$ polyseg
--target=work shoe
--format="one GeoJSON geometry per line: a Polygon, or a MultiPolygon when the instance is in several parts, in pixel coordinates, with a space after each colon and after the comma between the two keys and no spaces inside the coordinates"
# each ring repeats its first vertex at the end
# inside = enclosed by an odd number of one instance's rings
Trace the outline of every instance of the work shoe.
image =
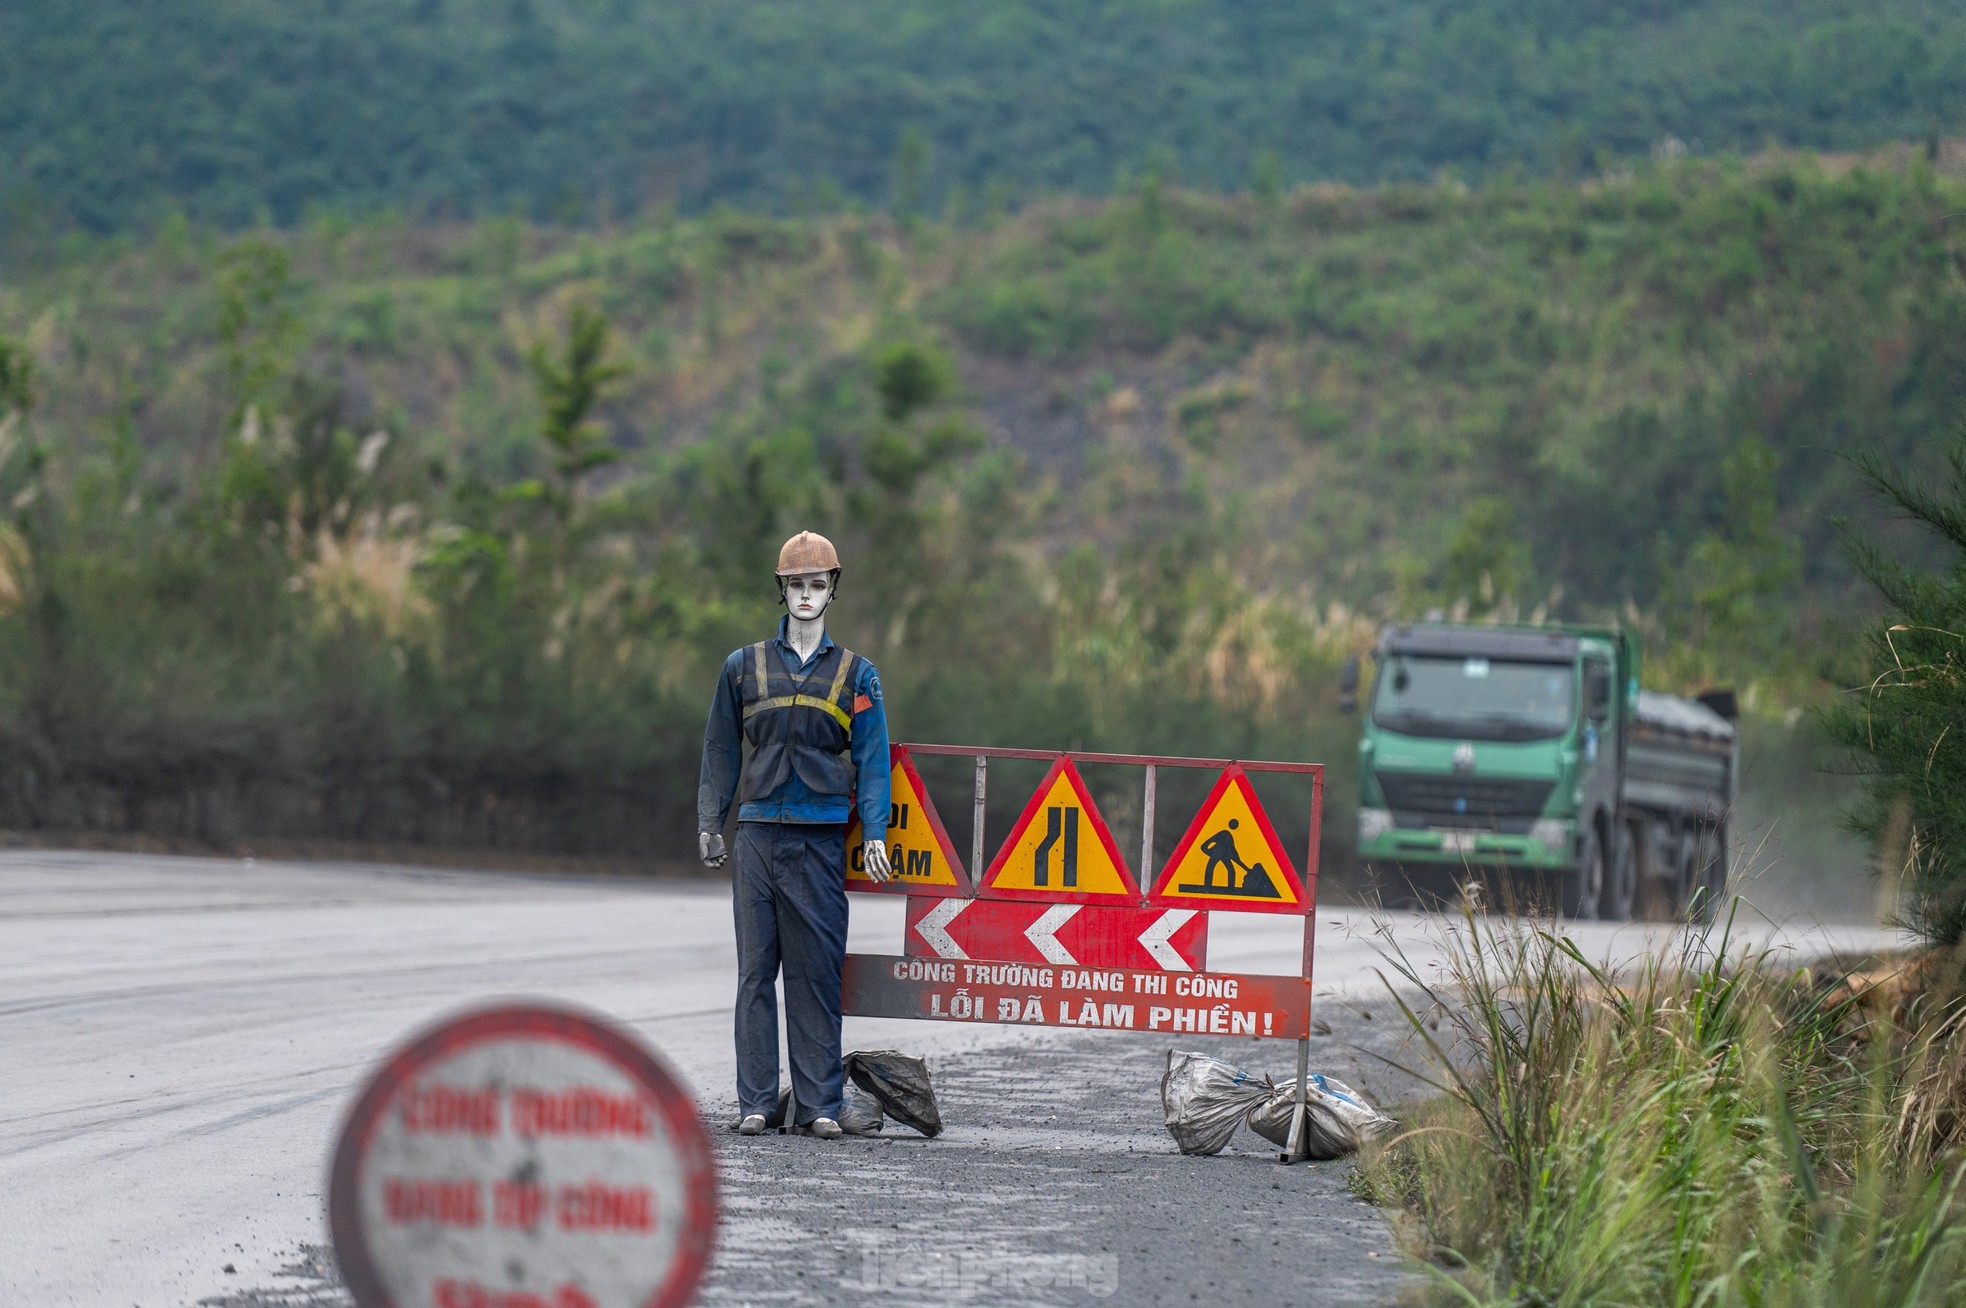
{"type": "Polygon", "coordinates": [[[831,1118],[821,1117],[815,1119],[806,1127],[810,1134],[821,1139],[834,1140],[841,1138],[845,1132],[837,1121],[831,1118]]]}
{"type": "Polygon", "coordinates": [[[761,1113],[752,1113],[744,1116],[738,1125],[737,1129],[740,1134],[748,1136],[756,1136],[764,1134],[767,1128],[767,1120],[765,1115],[761,1113]]]}

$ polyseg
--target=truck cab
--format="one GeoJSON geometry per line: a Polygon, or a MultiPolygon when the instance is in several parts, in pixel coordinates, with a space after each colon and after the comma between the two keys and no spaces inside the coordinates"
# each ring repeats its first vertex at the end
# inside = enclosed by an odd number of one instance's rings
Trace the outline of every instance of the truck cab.
{"type": "Polygon", "coordinates": [[[1675,916],[1719,896],[1713,873],[1733,784],[1733,726],[1710,706],[1639,692],[1639,646],[1632,634],[1610,629],[1415,624],[1386,627],[1374,655],[1377,668],[1360,739],[1358,849],[1372,879],[1393,902],[1445,903],[1477,884],[1488,901],[1544,902],[1568,916],[1624,920],[1639,911],[1675,916]],[[1634,741],[1642,742],[1640,777],[1631,768],[1634,741]]]}

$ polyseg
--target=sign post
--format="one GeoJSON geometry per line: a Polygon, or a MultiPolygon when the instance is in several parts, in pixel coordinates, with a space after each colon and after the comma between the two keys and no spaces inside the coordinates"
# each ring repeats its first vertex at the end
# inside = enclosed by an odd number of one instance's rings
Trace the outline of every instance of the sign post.
{"type": "MultiPolygon", "coordinates": [[[[918,808],[935,840],[906,837],[924,849],[921,875],[879,889],[909,895],[903,955],[848,955],[843,981],[843,1011],[852,1015],[1090,1028],[1099,1030],[1290,1039],[1297,1041],[1296,1106],[1284,1162],[1307,1158],[1310,1011],[1323,770],[1318,764],[915,744],[894,746],[896,820],[918,808]],[[1208,920],[1224,911],[1296,914],[1303,916],[1301,969],[1295,977],[1210,973],[1206,967],[1208,920]],[[914,754],[974,757],[974,825],[969,869],[961,869],[911,759],[914,754]],[[1139,876],[1130,870],[1078,771],[1080,763],[1144,768],[1139,876]],[[1035,760],[1051,765],[993,859],[985,865],[984,802],[991,758],[1035,760]],[[1220,775],[1165,865],[1153,875],[1159,768],[1215,769],[1220,775]],[[1296,774],[1311,781],[1309,833],[1301,878],[1253,788],[1250,773],[1296,774]]],[[[874,890],[849,875],[849,890],[874,890]]]]}
{"type": "Polygon", "coordinates": [[[361,1094],[343,1126],[330,1169],[329,1219],[336,1260],[359,1308],[681,1308],[691,1300],[710,1259],[717,1222],[717,1186],[711,1147],[690,1095],[661,1060],[620,1028],[594,1017],[559,1007],[505,1006],[467,1013],[424,1032],[388,1058],[361,1094]]]}

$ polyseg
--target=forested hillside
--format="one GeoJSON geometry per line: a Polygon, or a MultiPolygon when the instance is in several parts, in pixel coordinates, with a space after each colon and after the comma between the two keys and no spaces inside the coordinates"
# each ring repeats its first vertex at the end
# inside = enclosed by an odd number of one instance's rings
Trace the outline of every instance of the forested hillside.
{"type": "Polygon", "coordinates": [[[74,241],[0,292],[0,505],[0,741],[23,764],[0,784],[0,824],[408,838],[582,849],[637,849],[687,810],[703,692],[721,655],[771,622],[771,551],[801,526],[834,534],[850,561],[839,630],[881,664],[905,736],[1339,758],[1346,735],[1330,712],[1332,668],[1383,619],[1440,609],[1635,621],[1647,631],[1661,685],[1739,678],[1763,713],[1802,702],[1858,600],[1830,539],[1832,513],[1891,531],[1838,453],[1868,447],[1911,469],[1934,460],[1966,394],[1966,289],[1956,228],[1966,184],[1911,148],[1850,167],[1801,156],[1657,164],[1592,181],[1318,187],[1223,198],[1141,177],[1111,201],[1055,200],[975,229],[878,217],[645,216],[598,230],[331,220],[240,237],[173,222],[150,244],[74,241]]]}
{"type": "Polygon", "coordinates": [[[1946,0],[975,0],[640,0],[9,0],[0,13],[0,198],[13,231],[148,230],[175,210],[223,226],[295,222],[316,206],[360,214],[390,207],[417,218],[512,212],[561,221],[623,215],[668,200],[691,212],[719,200],[783,212],[838,209],[841,198],[969,214],[1053,189],[1091,194],[1146,166],[1204,189],[1240,189],[1261,174],[1280,180],[1429,180],[1443,168],[1474,181],[1516,164],[1543,175],[1588,175],[1601,159],[1683,148],[1709,154],[1779,145],[1845,149],[1954,133],[1966,122],[1966,11],[1946,0]]]}

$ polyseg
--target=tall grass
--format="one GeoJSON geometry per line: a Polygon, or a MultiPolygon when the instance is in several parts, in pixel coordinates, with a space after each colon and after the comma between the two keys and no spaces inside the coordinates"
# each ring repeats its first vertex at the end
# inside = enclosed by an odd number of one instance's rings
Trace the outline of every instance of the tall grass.
{"type": "Polygon", "coordinates": [[[1966,1303],[1966,1169],[1960,1157],[1959,1009],[1943,1003],[1915,1006],[1906,1020],[1848,987],[1823,987],[1764,952],[1732,946],[1731,923],[1622,979],[1590,960],[1571,940],[1526,922],[1469,917],[1449,932],[1445,981],[1430,981],[1401,954],[1392,979],[1407,1017],[1429,1052],[1440,1098],[1411,1115],[1411,1130],[1375,1150],[1362,1165],[1361,1185],[1396,1209],[1401,1243],[1430,1272],[1425,1301],[1440,1304],[1766,1306],[1936,1305],[1966,1303]]]}

